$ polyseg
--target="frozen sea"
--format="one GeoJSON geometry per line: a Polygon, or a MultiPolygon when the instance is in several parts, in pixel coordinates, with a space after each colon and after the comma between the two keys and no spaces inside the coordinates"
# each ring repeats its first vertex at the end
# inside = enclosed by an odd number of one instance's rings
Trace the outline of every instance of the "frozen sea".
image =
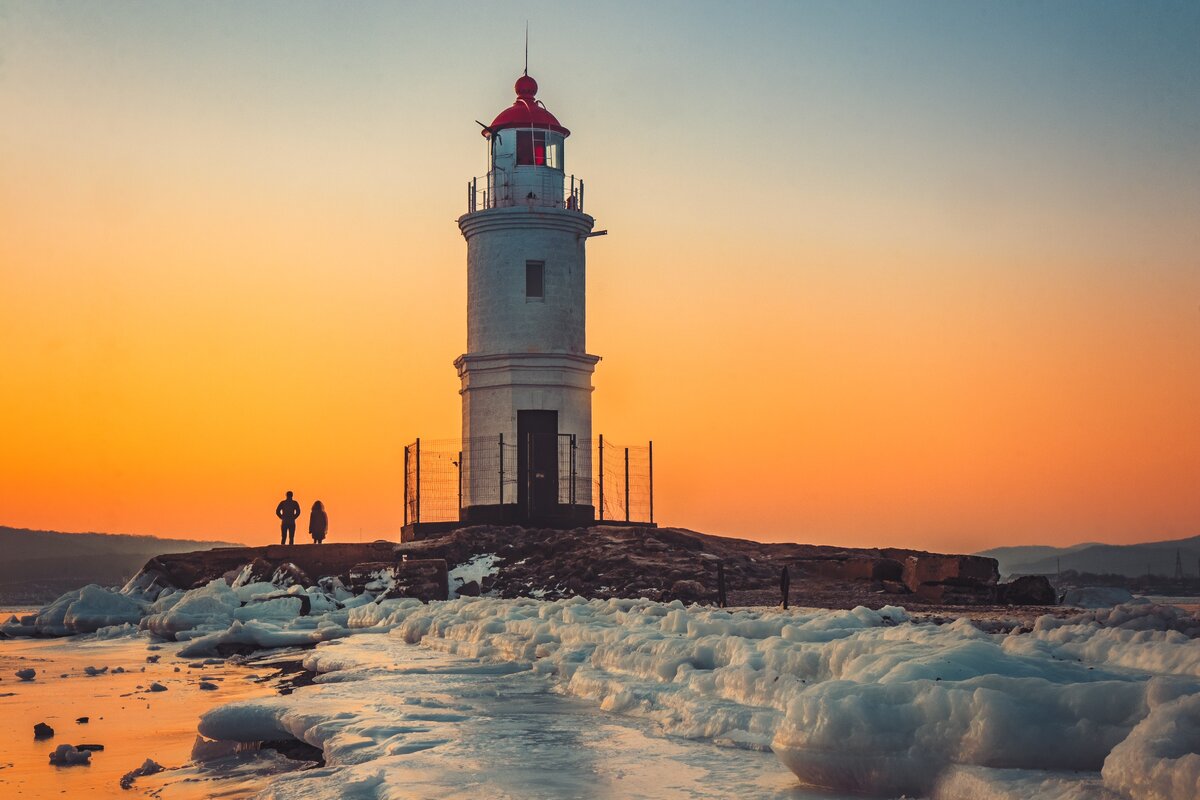
{"type": "MultiPolygon", "coordinates": [[[[582,798],[831,798],[804,790],[770,752],[726,749],[710,742],[666,735],[647,719],[606,713],[590,703],[552,692],[545,679],[526,669],[491,665],[366,633],[337,640],[334,646],[345,668],[285,697],[278,694],[270,663],[180,658],[178,643],[152,643],[147,635],[112,638],[25,639],[0,642],[0,705],[9,742],[0,758],[0,796],[21,798],[143,796],[180,800],[207,798],[582,798]],[[198,721],[205,712],[230,702],[256,700],[269,707],[279,702],[320,715],[327,727],[343,727],[337,738],[338,764],[322,767],[259,749],[233,753],[226,749],[192,760],[198,721]],[[104,744],[88,766],[52,767],[47,755],[63,742],[104,744]],[[119,788],[120,777],[149,758],[167,768],[163,773],[137,778],[128,792],[119,788]],[[56,730],[53,739],[34,740],[31,728],[44,721],[56,730]],[[32,667],[39,673],[31,683],[14,679],[14,671],[32,667]],[[198,690],[201,680],[219,684],[217,691],[198,690]],[[146,691],[153,681],[167,687],[165,692],[146,691]],[[88,676],[86,667],[105,671],[88,676]]],[[[285,650],[265,660],[290,660],[301,654],[285,650]]]]}
{"type": "Polygon", "coordinates": [[[47,776],[91,772],[111,791],[112,779],[150,757],[170,770],[136,780],[133,791],[159,797],[382,798],[927,798],[934,800],[1195,800],[1200,794],[1200,621],[1192,611],[1141,600],[1061,618],[935,622],[912,618],[904,609],[723,609],[639,600],[598,601],[467,598],[432,603],[349,595],[336,586],[287,588],[216,581],[203,588],[154,596],[89,587],[62,598],[31,617],[0,626],[11,634],[94,632],[65,639],[0,641],[1,711],[21,738],[37,716],[73,717],[82,700],[126,703],[113,717],[113,747],[95,755],[91,767],[49,768],[45,743],[17,746],[0,776],[24,792],[47,776]],[[285,695],[247,676],[267,665],[221,657],[232,650],[269,650],[300,661],[313,682],[285,695]],[[148,693],[139,671],[87,677],[84,662],[143,666],[162,677],[167,692],[148,693]],[[44,664],[32,685],[9,677],[38,658],[44,664]],[[199,690],[205,669],[219,688],[199,690]]]}

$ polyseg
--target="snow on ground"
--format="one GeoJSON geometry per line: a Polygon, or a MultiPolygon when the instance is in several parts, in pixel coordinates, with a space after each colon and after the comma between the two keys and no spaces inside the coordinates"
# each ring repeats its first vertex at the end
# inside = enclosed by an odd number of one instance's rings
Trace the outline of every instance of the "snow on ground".
{"type": "Polygon", "coordinates": [[[486,577],[495,575],[497,571],[497,563],[500,559],[496,554],[480,554],[475,556],[470,560],[458,566],[448,572],[449,599],[458,598],[457,590],[465,584],[473,582],[479,583],[486,577]]]}
{"type": "MultiPolygon", "coordinates": [[[[431,603],[350,595],[338,586],[291,587],[217,580],[199,589],[151,596],[86,587],[1,630],[96,630],[98,639],[141,631],[184,642],[181,657],[213,655],[233,647],[317,646],[304,659],[320,685],[282,696],[234,702],[203,715],[200,733],[224,741],[301,740],[324,751],[326,766],[280,777],[268,797],[321,797],[320,778],[351,797],[415,796],[389,792],[389,785],[428,785],[431,796],[448,794],[447,774],[482,789],[503,769],[497,760],[509,752],[496,733],[518,716],[507,703],[579,703],[602,719],[637,720],[644,730],[609,722],[610,737],[641,737],[635,750],[669,749],[662,734],[734,749],[723,768],[772,753],[802,787],[883,797],[911,796],[947,800],[1021,797],[1180,800],[1200,796],[1200,619],[1177,608],[1141,601],[1060,618],[1044,616],[1031,629],[994,623],[985,632],[965,618],[943,625],[913,620],[904,610],[727,610],[636,600],[603,601],[466,598],[431,603]],[[647,746],[647,730],[660,736],[647,746]]],[[[562,787],[541,795],[513,777],[505,791],[486,791],[491,796],[594,796],[562,787]]],[[[664,796],[614,776],[605,791],[616,796],[664,796]]],[[[456,585],[488,575],[493,566],[485,556],[459,568],[456,585]]],[[[599,721],[571,728],[570,736],[602,749],[599,721]]],[[[673,757],[681,773],[718,767],[689,762],[693,748],[673,757]]],[[[705,780],[688,780],[680,796],[695,795],[705,780]]],[[[546,750],[565,763],[585,755],[546,750]]],[[[623,776],[643,768],[624,760],[623,776]]]]}

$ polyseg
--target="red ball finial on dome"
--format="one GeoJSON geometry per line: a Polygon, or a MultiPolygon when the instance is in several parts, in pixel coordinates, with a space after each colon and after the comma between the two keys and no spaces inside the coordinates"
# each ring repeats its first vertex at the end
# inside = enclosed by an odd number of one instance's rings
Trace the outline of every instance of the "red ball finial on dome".
{"type": "Polygon", "coordinates": [[[538,88],[537,82],[529,74],[525,74],[518,78],[514,86],[515,91],[518,97],[527,98],[532,98],[536,95],[538,88]]]}

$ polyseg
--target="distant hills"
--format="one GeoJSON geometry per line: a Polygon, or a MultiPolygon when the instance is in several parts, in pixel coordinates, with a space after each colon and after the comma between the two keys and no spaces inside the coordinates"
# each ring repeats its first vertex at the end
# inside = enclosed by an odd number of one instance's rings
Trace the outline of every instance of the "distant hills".
{"type": "Polygon", "coordinates": [[[240,545],[217,541],[166,539],[150,536],[92,533],[68,533],[22,529],[0,526],[0,603],[8,605],[42,603],[64,592],[91,583],[106,585],[122,584],[135,574],[148,559],[158,554],[190,551],[240,545]]]}
{"type": "Polygon", "coordinates": [[[994,548],[976,554],[997,559],[1001,573],[1005,575],[1032,574],[1054,575],[1059,569],[1098,574],[1117,574],[1136,578],[1148,574],[1171,577],[1175,574],[1176,554],[1181,556],[1184,577],[1196,577],[1200,568],[1200,535],[1184,539],[1125,545],[1086,543],[1063,548],[1044,546],[1022,546],[994,548]]]}

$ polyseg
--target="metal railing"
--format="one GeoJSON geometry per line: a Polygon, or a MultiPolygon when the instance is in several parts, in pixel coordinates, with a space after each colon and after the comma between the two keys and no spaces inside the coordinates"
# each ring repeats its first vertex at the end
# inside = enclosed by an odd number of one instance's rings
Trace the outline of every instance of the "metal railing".
{"type": "Polygon", "coordinates": [[[584,182],[573,175],[568,176],[554,169],[534,167],[516,167],[515,171],[496,170],[484,176],[472,178],[467,185],[468,213],[489,209],[521,206],[559,208],[584,212],[584,182]]]}
{"type": "MultiPolygon", "coordinates": [[[[519,473],[519,448],[502,435],[468,439],[418,440],[404,448],[404,523],[458,521],[462,509],[471,506],[503,505],[516,506],[521,492],[519,486],[531,477],[519,473]]],[[[653,473],[653,444],[623,447],[600,435],[595,442],[568,434],[550,434],[558,440],[550,449],[557,454],[557,502],[562,505],[592,505],[600,522],[654,522],[653,473]]]]}

